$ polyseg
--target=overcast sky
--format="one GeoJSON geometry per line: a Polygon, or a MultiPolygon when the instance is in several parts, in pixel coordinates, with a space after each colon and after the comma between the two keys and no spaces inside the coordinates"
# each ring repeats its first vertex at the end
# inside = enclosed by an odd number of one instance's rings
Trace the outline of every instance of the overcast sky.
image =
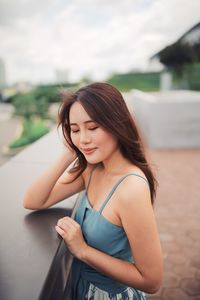
{"type": "Polygon", "coordinates": [[[89,76],[96,80],[103,80],[114,72],[127,72],[138,68],[144,70],[148,65],[149,57],[167,45],[173,42],[194,25],[200,21],[200,0],[0,0],[0,58],[5,62],[7,83],[11,84],[17,81],[24,80],[36,83],[54,82],[56,78],[56,70],[67,70],[69,80],[77,80],[84,76],[89,76]]]}

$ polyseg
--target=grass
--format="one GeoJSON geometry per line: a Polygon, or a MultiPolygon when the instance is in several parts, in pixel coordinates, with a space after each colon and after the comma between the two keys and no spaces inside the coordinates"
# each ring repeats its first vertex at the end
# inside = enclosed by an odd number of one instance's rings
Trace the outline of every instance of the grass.
{"type": "Polygon", "coordinates": [[[160,73],[155,73],[151,72],[153,73],[137,73],[117,74],[114,75],[106,81],[111,84],[112,84],[122,91],[128,91],[132,89],[138,89],[144,91],[154,91],[159,90],[159,87],[160,73]]]}
{"type": "Polygon", "coordinates": [[[40,119],[32,120],[23,119],[23,129],[21,135],[9,144],[8,146],[10,149],[14,149],[25,146],[32,143],[44,135],[49,132],[49,128],[46,126],[44,121],[40,119]]]}

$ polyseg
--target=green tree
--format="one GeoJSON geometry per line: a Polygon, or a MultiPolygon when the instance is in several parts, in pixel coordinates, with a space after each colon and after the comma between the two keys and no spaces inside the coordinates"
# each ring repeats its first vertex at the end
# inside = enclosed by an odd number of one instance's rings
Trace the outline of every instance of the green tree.
{"type": "Polygon", "coordinates": [[[15,114],[24,117],[25,119],[29,119],[29,120],[35,116],[37,116],[40,118],[45,118],[48,116],[48,112],[49,104],[46,97],[36,97],[34,91],[24,94],[19,94],[15,96],[12,102],[15,108],[15,114]]]}
{"type": "Polygon", "coordinates": [[[43,95],[39,94],[38,90],[33,90],[25,94],[18,94],[12,99],[12,103],[15,109],[15,115],[22,116],[22,130],[19,137],[13,141],[9,144],[9,148],[16,148],[24,146],[33,142],[45,134],[49,131],[49,125],[46,125],[45,119],[49,119],[48,111],[49,105],[48,98],[43,95]]]}

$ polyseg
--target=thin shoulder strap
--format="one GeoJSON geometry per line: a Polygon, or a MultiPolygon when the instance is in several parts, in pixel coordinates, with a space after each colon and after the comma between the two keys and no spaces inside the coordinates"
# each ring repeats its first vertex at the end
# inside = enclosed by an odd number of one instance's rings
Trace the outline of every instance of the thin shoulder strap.
{"type": "Polygon", "coordinates": [[[126,174],[120,178],[116,184],[114,186],[111,191],[108,195],[104,202],[103,203],[99,211],[100,215],[101,214],[105,206],[115,191],[119,185],[126,177],[131,175],[140,177],[141,178],[147,182],[148,183],[147,179],[144,177],[138,174],[134,173],[129,173],[127,174],[126,174]]]}
{"type": "Polygon", "coordinates": [[[88,182],[86,186],[86,190],[87,192],[91,181],[92,175],[94,171],[97,167],[99,165],[95,165],[97,166],[94,166],[90,173],[88,182]]]}

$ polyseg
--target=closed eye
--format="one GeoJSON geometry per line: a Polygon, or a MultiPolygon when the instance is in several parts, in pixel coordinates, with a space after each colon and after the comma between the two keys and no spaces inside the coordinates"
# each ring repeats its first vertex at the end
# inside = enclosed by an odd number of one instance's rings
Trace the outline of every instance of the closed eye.
{"type": "Polygon", "coordinates": [[[95,130],[99,127],[92,127],[94,128],[89,128],[89,130],[95,130]]]}
{"type": "MultiPolygon", "coordinates": [[[[86,129],[92,131],[93,131],[97,129],[98,128],[100,127],[98,126],[93,126],[95,127],[90,127],[86,129]]],[[[73,133],[77,133],[81,130],[77,128],[78,129],[72,129],[71,127],[71,132],[73,133]]]]}

